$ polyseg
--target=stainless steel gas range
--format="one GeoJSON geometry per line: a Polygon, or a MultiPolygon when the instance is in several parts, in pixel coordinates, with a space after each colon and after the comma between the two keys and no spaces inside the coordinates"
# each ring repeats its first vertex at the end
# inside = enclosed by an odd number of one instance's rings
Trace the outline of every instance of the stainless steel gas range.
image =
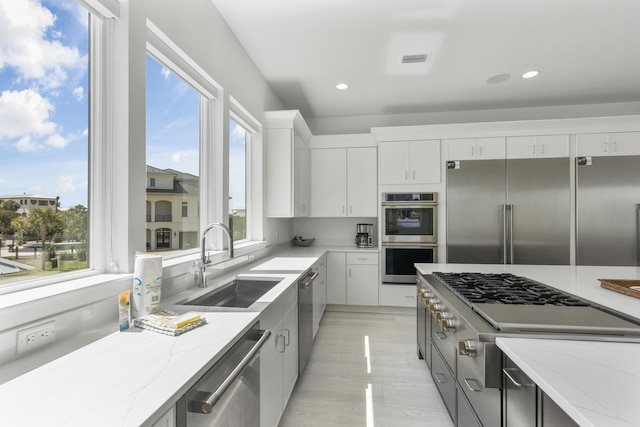
{"type": "Polygon", "coordinates": [[[503,356],[494,341],[497,336],[528,336],[536,338],[625,341],[640,341],[640,325],[639,320],[524,277],[509,274],[445,273],[434,272],[428,275],[418,275],[417,331],[418,353],[428,363],[433,378],[452,418],[458,426],[483,426],[490,427],[503,425],[503,356]]]}

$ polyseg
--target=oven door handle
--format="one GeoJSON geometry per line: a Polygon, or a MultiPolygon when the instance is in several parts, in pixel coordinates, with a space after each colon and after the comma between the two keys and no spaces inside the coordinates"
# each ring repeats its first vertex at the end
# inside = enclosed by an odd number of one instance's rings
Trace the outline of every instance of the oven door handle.
{"type": "Polygon", "coordinates": [[[204,402],[197,402],[202,404],[197,406],[201,409],[200,413],[207,414],[211,413],[214,406],[253,360],[255,356],[259,353],[261,349],[265,344],[271,335],[270,330],[262,330],[260,338],[247,354],[222,383],[204,402]]]}

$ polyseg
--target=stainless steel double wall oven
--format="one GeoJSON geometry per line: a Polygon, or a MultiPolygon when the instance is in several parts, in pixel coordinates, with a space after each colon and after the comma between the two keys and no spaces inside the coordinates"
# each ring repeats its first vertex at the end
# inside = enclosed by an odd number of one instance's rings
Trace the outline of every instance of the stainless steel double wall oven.
{"type": "Polygon", "coordinates": [[[416,272],[414,263],[432,263],[437,262],[437,210],[438,206],[437,193],[384,193],[382,199],[382,282],[389,284],[414,284],[416,272]]]}

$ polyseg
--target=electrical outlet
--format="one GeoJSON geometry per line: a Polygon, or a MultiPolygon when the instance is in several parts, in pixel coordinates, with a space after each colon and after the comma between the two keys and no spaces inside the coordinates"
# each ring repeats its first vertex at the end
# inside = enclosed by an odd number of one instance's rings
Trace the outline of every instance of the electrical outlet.
{"type": "Polygon", "coordinates": [[[17,354],[22,354],[51,343],[55,341],[55,320],[50,321],[39,324],[17,331],[17,354]]]}

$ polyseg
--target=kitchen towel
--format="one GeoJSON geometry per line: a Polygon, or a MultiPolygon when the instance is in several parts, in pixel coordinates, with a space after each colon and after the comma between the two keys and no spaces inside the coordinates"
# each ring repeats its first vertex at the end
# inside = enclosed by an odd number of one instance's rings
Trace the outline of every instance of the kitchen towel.
{"type": "Polygon", "coordinates": [[[161,289],[162,281],[162,257],[158,255],[153,255],[141,253],[137,253],[135,257],[132,296],[132,317],[137,317],[144,316],[158,312],[160,308],[161,289]]]}

